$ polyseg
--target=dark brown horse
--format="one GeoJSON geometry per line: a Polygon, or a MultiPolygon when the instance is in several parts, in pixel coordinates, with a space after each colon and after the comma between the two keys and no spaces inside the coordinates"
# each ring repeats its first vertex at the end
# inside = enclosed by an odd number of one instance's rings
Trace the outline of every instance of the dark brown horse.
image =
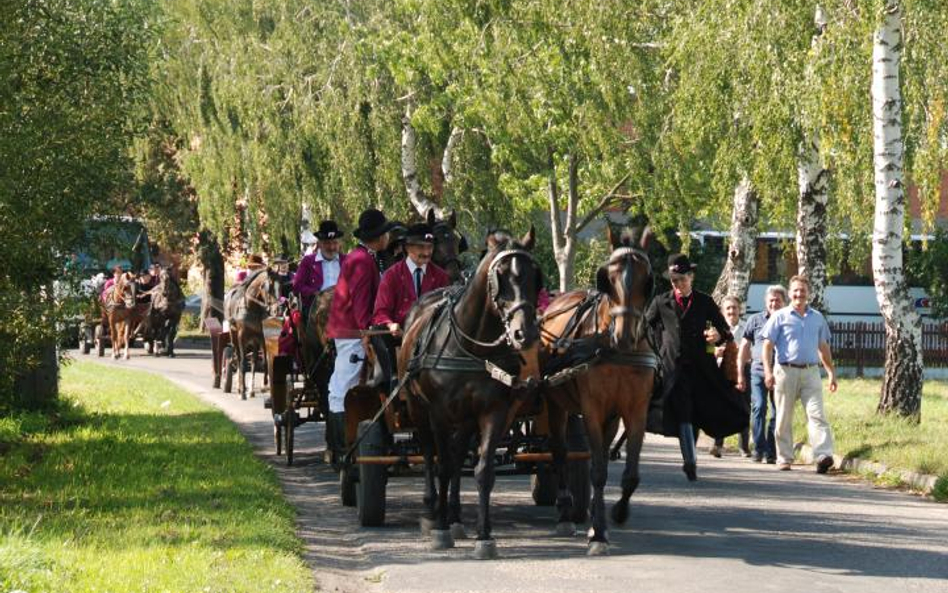
{"type": "Polygon", "coordinates": [[[167,269],[161,269],[158,284],[151,290],[152,298],[143,325],[147,337],[153,341],[155,357],[162,353],[170,357],[174,357],[174,343],[178,327],[184,307],[184,296],[178,283],[167,269]]]}
{"type": "Polygon", "coordinates": [[[244,364],[249,353],[254,354],[251,364],[252,375],[250,396],[254,395],[251,387],[255,384],[256,356],[264,351],[263,320],[273,314],[277,303],[275,273],[265,268],[251,272],[243,282],[235,286],[225,295],[224,304],[225,319],[228,324],[233,352],[231,364],[235,364],[238,375],[238,390],[243,400],[247,398],[244,364]]]}
{"type": "Polygon", "coordinates": [[[444,298],[423,298],[409,314],[399,356],[399,378],[406,391],[408,408],[425,457],[425,502],[429,519],[434,521],[433,544],[436,548],[453,547],[449,523],[448,491],[450,482],[463,460],[457,443],[468,444],[475,433],[479,433],[478,460],[474,473],[479,495],[476,552],[478,558],[496,557],[489,515],[489,501],[494,482],[495,449],[522,404],[521,394],[530,392],[539,379],[536,301],[541,283],[540,271],[531,254],[535,239],[533,228],[519,242],[503,231],[489,236],[488,251],[471,280],[463,287],[444,293],[444,298]],[[435,452],[437,456],[438,488],[435,487],[435,452]]]}
{"type": "Polygon", "coordinates": [[[609,239],[614,249],[608,260],[597,272],[597,291],[570,291],[557,297],[550,304],[541,322],[545,374],[549,377],[544,392],[549,411],[550,441],[558,486],[559,533],[572,533],[575,527],[571,522],[572,499],[568,488],[566,435],[567,414],[582,414],[590,446],[592,487],[590,556],[608,552],[604,498],[609,450],[621,418],[628,435],[626,465],[622,480],[622,494],[611,515],[618,524],[624,522],[628,513],[628,501],[639,482],[639,459],[646,428],[646,420],[658,359],[647,340],[644,313],[652,292],[652,270],[646,253],[634,244],[634,235],[628,234],[615,241],[610,231],[609,239]]]}

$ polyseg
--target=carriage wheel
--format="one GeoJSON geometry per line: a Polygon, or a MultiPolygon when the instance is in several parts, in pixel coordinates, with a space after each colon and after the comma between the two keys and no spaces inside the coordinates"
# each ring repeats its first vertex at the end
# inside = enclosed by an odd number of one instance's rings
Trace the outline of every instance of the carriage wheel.
{"type": "Polygon", "coordinates": [[[357,495],[356,490],[357,486],[356,477],[357,468],[350,463],[343,463],[339,474],[340,490],[340,498],[343,506],[349,507],[353,507],[357,505],[357,495]]]}
{"type": "MultiPolygon", "coordinates": [[[[385,517],[386,497],[387,467],[383,465],[365,464],[359,464],[359,481],[357,485],[357,501],[359,521],[361,526],[383,526],[385,517]]],[[[365,420],[359,423],[359,432],[363,436],[358,448],[359,456],[371,456],[382,455],[386,454],[385,437],[381,423],[365,420]]]]}
{"type": "Polygon", "coordinates": [[[229,345],[224,348],[222,356],[222,372],[224,376],[223,393],[231,393],[233,388],[234,368],[232,363],[233,347],[229,345]]]}
{"type": "Polygon", "coordinates": [[[288,466],[292,466],[293,462],[296,415],[296,410],[290,404],[283,415],[283,419],[285,440],[285,448],[288,466]]]}
{"type": "Polygon", "coordinates": [[[274,438],[276,450],[276,455],[278,456],[282,455],[282,430],[280,424],[274,416],[274,438]]]}
{"type": "Polygon", "coordinates": [[[531,475],[531,489],[532,497],[536,506],[555,506],[557,495],[557,484],[556,477],[549,464],[542,463],[537,465],[535,474],[531,475]]]}
{"type": "MultiPolygon", "coordinates": [[[[572,520],[576,524],[583,523],[587,520],[591,494],[590,468],[591,464],[590,459],[567,461],[568,486],[573,499],[572,520]]],[[[582,418],[571,415],[568,420],[567,429],[567,443],[568,451],[575,452],[582,452],[589,451],[588,443],[582,418]]]]}
{"type": "Polygon", "coordinates": [[[103,357],[105,353],[105,348],[104,331],[103,326],[100,324],[95,327],[94,337],[97,355],[99,357],[103,357]]]}

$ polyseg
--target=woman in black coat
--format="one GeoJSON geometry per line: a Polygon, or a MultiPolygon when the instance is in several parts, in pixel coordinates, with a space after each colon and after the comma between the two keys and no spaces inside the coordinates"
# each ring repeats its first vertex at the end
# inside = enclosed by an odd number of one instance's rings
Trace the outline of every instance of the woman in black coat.
{"type": "MultiPolygon", "coordinates": [[[[682,469],[690,481],[696,480],[695,425],[713,437],[725,436],[740,429],[741,411],[734,409],[733,387],[727,382],[716,363],[714,347],[733,339],[719,308],[710,296],[692,289],[695,267],[684,254],[674,254],[668,258],[669,277],[673,287],[671,291],[655,296],[646,313],[646,321],[659,348],[663,366],[660,391],[654,394],[649,419],[649,430],[679,439],[684,464],[682,469]]],[[[749,417],[745,411],[742,422],[747,423],[749,417]]]]}

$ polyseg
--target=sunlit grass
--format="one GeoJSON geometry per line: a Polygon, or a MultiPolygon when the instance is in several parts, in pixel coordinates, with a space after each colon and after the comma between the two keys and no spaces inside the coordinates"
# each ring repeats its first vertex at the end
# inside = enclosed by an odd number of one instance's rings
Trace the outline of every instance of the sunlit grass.
{"type": "Polygon", "coordinates": [[[63,411],[45,417],[25,416],[0,422],[0,444],[5,452],[0,460],[0,591],[312,591],[312,576],[300,558],[301,545],[294,532],[294,511],[284,500],[272,471],[253,456],[249,445],[222,414],[163,380],[150,375],[79,362],[63,370],[63,411]]]}
{"type": "MultiPolygon", "coordinates": [[[[881,384],[879,379],[849,379],[840,381],[838,392],[830,395],[824,381],[824,400],[828,417],[834,432],[837,454],[878,462],[891,468],[937,475],[948,481],[948,383],[939,381],[926,381],[923,392],[922,420],[919,425],[895,416],[883,416],[876,413],[881,384]]],[[[797,441],[806,440],[804,413],[798,405],[794,412],[795,420],[794,436],[797,441]]]]}

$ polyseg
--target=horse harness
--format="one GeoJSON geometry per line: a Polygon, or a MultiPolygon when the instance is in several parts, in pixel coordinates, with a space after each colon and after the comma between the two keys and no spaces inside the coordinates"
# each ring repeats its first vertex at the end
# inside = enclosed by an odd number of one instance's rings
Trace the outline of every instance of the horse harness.
{"type": "MultiPolygon", "coordinates": [[[[638,259],[648,266],[647,300],[651,299],[653,287],[650,262],[644,253],[632,247],[622,247],[614,251],[607,262],[597,272],[597,290],[588,292],[584,298],[574,305],[545,314],[542,321],[573,311],[563,331],[552,344],[552,349],[558,353],[543,368],[543,383],[547,386],[554,387],[567,382],[598,364],[610,364],[646,368],[661,372],[661,362],[656,353],[655,345],[646,331],[645,336],[650,348],[648,352],[625,352],[612,347],[605,339],[613,330],[616,316],[631,316],[637,319],[640,329],[644,319],[644,308],[614,306],[609,309],[610,320],[608,333],[599,332],[596,314],[604,298],[608,298],[608,266],[622,258],[638,259]],[[583,337],[577,337],[578,332],[591,323],[595,323],[593,334],[583,337]]],[[[626,289],[632,289],[628,275],[625,281],[629,284],[626,289]]]]}

